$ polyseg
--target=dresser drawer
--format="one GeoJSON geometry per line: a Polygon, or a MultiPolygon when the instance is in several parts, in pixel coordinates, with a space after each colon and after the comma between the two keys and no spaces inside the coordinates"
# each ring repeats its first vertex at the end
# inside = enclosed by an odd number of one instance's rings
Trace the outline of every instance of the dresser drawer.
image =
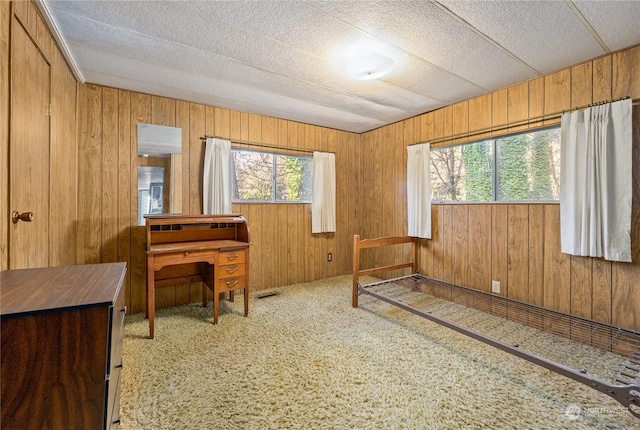
{"type": "Polygon", "coordinates": [[[246,266],[243,262],[238,264],[230,264],[220,265],[217,271],[216,275],[218,279],[222,279],[232,277],[239,277],[245,275],[246,266]]]}
{"type": "Polygon", "coordinates": [[[218,285],[218,292],[222,292],[245,288],[245,276],[237,276],[235,277],[220,279],[217,281],[218,285]]]}
{"type": "Polygon", "coordinates": [[[220,265],[223,265],[233,263],[245,263],[246,254],[244,249],[240,249],[238,250],[228,251],[224,251],[220,252],[218,260],[220,265]]]}

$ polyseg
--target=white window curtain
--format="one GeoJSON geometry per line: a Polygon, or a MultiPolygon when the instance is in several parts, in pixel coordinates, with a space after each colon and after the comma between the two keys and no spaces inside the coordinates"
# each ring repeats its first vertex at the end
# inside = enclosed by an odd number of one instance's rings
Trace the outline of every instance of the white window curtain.
{"type": "Polygon", "coordinates": [[[407,171],[407,193],[408,215],[408,235],[414,237],[431,239],[431,197],[430,156],[430,143],[421,144],[408,146],[407,171]]]}
{"type": "Polygon", "coordinates": [[[231,141],[215,138],[207,138],[206,142],[204,166],[203,181],[203,214],[228,214],[232,212],[231,201],[232,192],[231,169],[231,141]]]}
{"type": "Polygon", "coordinates": [[[335,154],[315,151],[313,155],[312,186],[312,201],[311,205],[312,213],[312,233],[336,232],[336,190],[335,167],[335,154]]]}
{"type": "Polygon", "coordinates": [[[630,236],[632,195],[632,101],[628,99],[596,106],[580,111],[563,114],[561,121],[561,162],[560,185],[561,249],[563,253],[580,256],[603,257],[608,260],[631,262],[630,236]]]}

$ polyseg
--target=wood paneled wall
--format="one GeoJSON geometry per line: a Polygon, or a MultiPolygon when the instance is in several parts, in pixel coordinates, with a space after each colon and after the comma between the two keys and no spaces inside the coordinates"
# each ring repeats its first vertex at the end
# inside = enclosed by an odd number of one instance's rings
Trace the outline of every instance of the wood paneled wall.
{"type": "MultiPolygon", "coordinates": [[[[9,216],[12,209],[30,210],[26,208],[9,208],[9,138],[10,38],[12,26],[18,25],[22,27],[38,48],[44,58],[50,64],[50,98],[51,104],[49,154],[50,159],[44,162],[49,164],[50,177],[49,186],[49,266],[76,264],[76,212],[78,197],[77,191],[76,145],[76,81],[48,28],[33,2],[29,1],[8,2],[3,0],[0,4],[0,200],[3,209],[0,213],[0,270],[9,268],[9,233],[7,228],[10,224],[9,216]]],[[[32,118],[22,119],[28,123],[32,118]]],[[[21,55],[19,51],[11,55],[21,55]]]]}
{"type": "MultiPolygon", "coordinates": [[[[501,281],[500,295],[640,331],[640,108],[634,106],[634,185],[632,231],[633,263],[614,263],[599,259],[569,256],[560,252],[559,204],[433,204],[432,240],[419,241],[419,270],[429,276],[486,291],[491,291],[491,280],[501,281]]],[[[557,123],[559,118],[543,122],[527,119],[601,101],[627,96],[640,99],[640,47],[635,47],[468,100],[363,134],[360,171],[362,176],[361,198],[365,208],[361,234],[363,238],[406,234],[406,147],[411,144],[444,139],[433,146],[440,146],[557,123]],[[474,136],[447,139],[462,133],[474,136]],[[485,134],[473,133],[489,128],[485,134]]],[[[368,258],[388,259],[393,257],[372,255],[368,258]]]]}
{"type": "MultiPolygon", "coordinates": [[[[528,118],[622,96],[640,98],[640,47],[631,48],[359,135],[263,116],[94,85],[77,85],[33,2],[0,2],[0,202],[8,203],[8,109],[10,27],[13,10],[52,64],[51,171],[51,265],[120,261],[127,262],[127,303],[132,313],[144,310],[144,228],[136,225],[137,122],[144,122],[183,128],[183,213],[201,212],[203,144],[199,138],[205,134],[286,147],[336,152],[338,199],[337,234],[311,235],[309,204],[243,204],[232,208],[248,218],[253,243],[250,273],[253,291],[349,273],[353,233],[364,238],[406,234],[406,147],[411,144],[445,138],[438,146],[540,126],[528,118]],[[487,128],[493,129],[472,138],[448,137],[487,128]],[[333,262],[327,263],[327,252],[333,253],[333,262]]],[[[640,169],[636,112],[634,136],[634,201],[632,240],[634,264],[612,263],[603,260],[567,256],[559,252],[559,208],[557,204],[445,204],[433,206],[433,239],[419,243],[420,271],[429,275],[487,291],[492,280],[500,280],[503,295],[640,331],[640,222],[638,173],[640,169]]],[[[185,285],[158,291],[158,307],[171,306],[200,299],[197,285],[185,285]]],[[[7,267],[8,213],[6,209],[0,212],[0,269],[7,267]]],[[[393,255],[363,254],[363,262],[404,257],[408,251],[400,249],[393,255]]]]}
{"type": "MultiPolygon", "coordinates": [[[[337,234],[311,234],[310,204],[233,204],[233,211],[244,215],[248,220],[251,237],[250,283],[252,291],[261,290],[348,273],[350,266],[352,236],[360,230],[355,199],[359,158],[359,136],[355,134],[258,115],[94,85],[80,85],[78,99],[78,166],[80,203],[78,209],[78,263],[124,261],[128,263],[127,282],[127,303],[132,312],[143,312],[145,301],[145,229],[136,225],[137,195],[137,124],[141,122],[182,128],[183,214],[198,214],[202,212],[202,180],[204,153],[204,142],[199,138],[206,134],[256,143],[255,149],[260,149],[260,144],[277,145],[296,153],[295,148],[336,152],[337,188],[337,234]],[[333,262],[327,262],[328,252],[333,253],[333,262]]],[[[171,306],[200,300],[200,284],[159,289],[156,296],[157,307],[171,306]]]]}

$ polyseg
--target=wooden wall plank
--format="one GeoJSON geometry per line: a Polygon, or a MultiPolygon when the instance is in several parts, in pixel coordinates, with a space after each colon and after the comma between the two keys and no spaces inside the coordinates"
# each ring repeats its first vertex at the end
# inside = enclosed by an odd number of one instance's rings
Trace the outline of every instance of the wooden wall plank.
{"type": "MultiPolygon", "coordinates": [[[[544,77],[542,77],[529,81],[529,118],[536,118],[544,114],[544,84],[545,82],[544,77]]],[[[539,127],[543,123],[540,119],[535,119],[529,122],[529,127],[539,127]]]]}
{"type": "Polygon", "coordinates": [[[229,110],[221,108],[215,107],[214,110],[214,129],[213,134],[218,137],[223,138],[229,139],[231,135],[231,115],[229,110]]]}
{"type": "Polygon", "coordinates": [[[507,211],[508,234],[507,247],[507,271],[508,283],[507,296],[513,299],[526,302],[529,298],[528,285],[529,287],[528,270],[528,251],[529,247],[528,240],[528,226],[529,220],[528,205],[518,204],[509,204],[507,211]]]}
{"type": "Polygon", "coordinates": [[[206,106],[190,102],[189,144],[189,166],[187,171],[189,172],[188,182],[189,186],[187,195],[188,197],[183,199],[183,205],[187,204],[187,209],[183,208],[183,213],[192,214],[202,214],[202,168],[204,161],[204,146],[200,138],[206,134],[206,106]]]}
{"type": "Polygon", "coordinates": [[[571,107],[574,108],[589,105],[592,101],[592,62],[587,62],[582,64],[575,66],[570,69],[571,73],[571,107]]]}
{"type": "MultiPolygon", "coordinates": [[[[491,118],[492,111],[491,107],[492,99],[491,94],[484,94],[486,95],[476,97],[469,100],[469,131],[472,132],[478,130],[486,129],[490,128],[492,124],[491,118]]],[[[480,140],[491,135],[490,131],[479,134],[473,134],[470,140],[480,140]]]]}
{"type": "Polygon", "coordinates": [[[452,233],[453,229],[452,220],[452,205],[446,205],[441,207],[442,225],[441,235],[442,239],[442,254],[443,266],[442,279],[448,282],[453,282],[452,269],[452,258],[453,254],[452,233]]]}
{"type": "Polygon", "coordinates": [[[595,103],[612,99],[611,98],[612,86],[611,74],[612,62],[612,55],[608,55],[603,57],[593,60],[593,81],[592,85],[593,89],[592,100],[595,103]]]}
{"type": "Polygon", "coordinates": [[[117,261],[126,262],[127,266],[125,285],[125,303],[128,309],[132,309],[131,305],[132,295],[131,255],[132,237],[132,224],[136,223],[136,216],[132,214],[137,211],[132,208],[131,199],[132,182],[137,182],[137,177],[133,176],[132,146],[130,116],[130,92],[119,90],[118,99],[118,238],[118,252],[117,261]]]}
{"type": "Polygon", "coordinates": [[[111,88],[103,88],[102,134],[102,200],[102,257],[101,262],[117,262],[118,246],[117,242],[118,234],[118,170],[118,144],[119,130],[118,125],[119,103],[118,90],[111,88]]]}
{"type": "MultiPolygon", "coordinates": [[[[469,107],[469,100],[464,101],[460,102],[453,105],[453,111],[452,115],[453,123],[453,134],[456,135],[464,133],[468,133],[469,129],[470,118],[469,107]]],[[[462,137],[454,140],[455,143],[467,141],[469,137],[462,137]]]]}
{"type": "Polygon", "coordinates": [[[539,204],[529,204],[528,238],[529,242],[528,247],[528,269],[529,273],[528,302],[542,307],[544,303],[544,273],[545,269],[544,262],[544,229],[545,225],[544,206],[539,204]]]}
{"type": "MultiPolygon", "coordinates": [[[[502,126],[507,124],[507,89],[502,89],[491,93],[492,99],[491,105],[492,113],[492,122],[491,126],[500,128],[502,126]]],[[[504,134],[504,130],[499,129],[491,134],[493,135],[500,135],[504,134]]]]}
{"type": "Polygon", "coordinates": [[[469,205],[453,205],[451,217],[452,225],[452,239],[451,278],[453,283],[457,285],[468,285],[469,249],[469,205]]]}
{"type": "MultiPolygon", "coordinates": [[[[277,279],[277,285],[288,285],[289,281],[288,266],[289,268],[288,253],[289,236],[288,223],[288,205],[280,205],[277,216],[277,220],[278,242],[276,250],[278,254],[277,279]]],[[[277,140],[276,144],[281,147],[288,147],[289,140],[288,137],[288,121],[284,120],[277,120],[277,140]]]]}
{"type": "Polygon", "coordinates": [[[544,265],[545,269],[544,276],[544,305],[545,307],[567,313],[570,313],[570,259],[568,255],[564,254],[560,251],[560,216],[559,205],[544,205],[545,228],[544,239],[544,265]]]}
{"type": "Polygon", "coordinates": [[[508,236],[508,222],[507,205],[494,205],[491,206],[492,212],[492,218],[491,222],[492,228],[491,258],[492,266],[492,279],[500,282],[501,286],[500,295],[506,296],[509,287],[508,276],[508,256],[507,252],[508,236]]]}
{"type": "MultiPolygon", "coordinates": [[[[444,135],[444,118],[443,109],[439,109],[433,112],[433,138],[434,140],[442,138],[444,135]]],[[[431,146],[435,147],[445,146],[444,142],[439,142],[431,146]]]]}
{"type": "MultiPolygon", "coordinates": [[[[454,135],[454,128],[453,111],[454,113],[453,105],[449,105],[441,109],[443,114],[443,136],[450,136],[454,135]]],[[[445,139],[442,143],[442,145],[449,145],[455,142],[453,139],[445,139]]]]}
{"type": "Polygon", "coordinates": [[[421,122],[420,130],[421,132],[421,142],[428,142],[433,139],[435,135],[434,122],[434,112],[430,112],[420,116],[421,122]]]}
{"type": "MultiPolygon", "coordinates": [[[[552,74],[545,76],[544,114],[548,114],[570,109],[571,105],[571,69],[567,68],[552,74]]],[[[559,118],[557,119],[548,120],[543,123],[546,125],[555,124],[560,122],[559,118]]]]}
{"type": "Polygon", "coordinates": [[[132,177],[137,179],[131,181],[131,208],[132,212],[131,217],[132,221],[131,248],[131,267],[127,269],[131,271],[132,281],[132,286],[131,307],[138,312],[146,308],[146,256],[144,252],[146,248],[146,233],[145,226],[137,226],[137,207],[138,203],[137,192],[138,140],[137,131],[138,123],[151,123],[151,96],[132,92],[130,98],[130,105],[131,109],[130,114],[130,134],[132,141],[132,177]]]}
{"type": "Polygon", "coordinates": [[[157,96],[151,96],[152,112],[151,122],[152,124],[175,127],[176,100],[157,96]]]}
{"type": "MultiPolygon", "coordinates": [[[[278,226],[278,208],[280,205],[271,204],[261,205],[261,224],[263,228],[262,242],[262,274],[263,282],[267,285],[279,285],[278,278],[279,253],[277,248],[279,235],[278,226]]],[[[260,142],[270,144],[274,144],[278,143],[278,130],[277,121],[271,117],[262,117],[260,134],[261,138],[260,142]]]]}
{"type": "MultiPolygon", "coordinates": [[[[77,177],[76,117],[77,91],[76,81],[59,51],[55,48],[52,52],[51,79],[51,101],[52,117],[50,123],[51,138],[50,143],[50,226],[50,264],[54,266],[63,265],[71,265],[76,263],[76,211],[78,206],[77,177]]],[[[4,242],[0,236],[0,249],[4,242]]],[[[0,89],[0,100],[4,91],[0,89]]],[[[3,133],[0,129],[0,141],[3,133]]],[[[3,172],[9,170],[0,168],[3,172]]]]}
{"type": "MultiPolygon", "coordinates": [[[[529,86],[527,81],[519,84],[511,86],[507,88],[507,123],[514,123],[526,120],[529,116],[529,86]]],[[[527,129],[527,124],[508,128],[509,133],[520,130],[527,129]]]]}
{"type": "Polygon", "coordinates": [[[432,276],[437,279],[443,279],[444,268],[443,241],[442,233],[443,227],[443,221],[442,210],[444,206],[439,204],[432,204],[432,233],[431,237],[432,251],[432,276]]]}
{"type": "Polygon", "coordinates": [[[77,243],[77,259],[79,264],[99,263],[101,259],[101,219],[102,157],[101,123],[102,107],[102,87],[91,85],[80,85],[79,92],[78,145],[78,176],[83,179],[78,183],[78,195],[81,196],[78,207],[77,243]]]}
{"type": "Polygon", "coordinates": [[[492,209],[490,204],[483,205],[468,205],[469,212],[468,219],[469,226],[468,243],[469,248],[468,253],[469,266],[468,267],[468,286],[483,291],[491,291],[492,264],[491,260],[492,256],[492,236],[491,231],[492,209]]]}
{"type": "Polygon", "coordinates": [[[585,257],[574,256],[570,256],[570,310],[571,314],[590,319],[592,316],[592,263],[593,259],[585,257]]]}
{"type": "Polygon", "coordinates": [[[615,99],[622,97],[630,97],[634,99],[640,98],[640,64],[640,45],[633,48],[613,54],[612,61],[612,97],[615,99]]]}

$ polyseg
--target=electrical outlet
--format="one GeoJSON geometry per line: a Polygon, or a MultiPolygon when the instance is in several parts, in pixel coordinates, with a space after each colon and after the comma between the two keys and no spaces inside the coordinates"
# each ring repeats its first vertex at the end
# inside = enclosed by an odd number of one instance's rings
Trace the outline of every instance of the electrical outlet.
{"type": "Polygon", "coordinates": [[[327,261],[330,262],[332,261],[332,253],[328,253],[327,256],[327,261]]]}
{"type": "Polygon", "coordinates": [[[500,281],[492,280],[492,293],[500,293],[500,281]]]}

